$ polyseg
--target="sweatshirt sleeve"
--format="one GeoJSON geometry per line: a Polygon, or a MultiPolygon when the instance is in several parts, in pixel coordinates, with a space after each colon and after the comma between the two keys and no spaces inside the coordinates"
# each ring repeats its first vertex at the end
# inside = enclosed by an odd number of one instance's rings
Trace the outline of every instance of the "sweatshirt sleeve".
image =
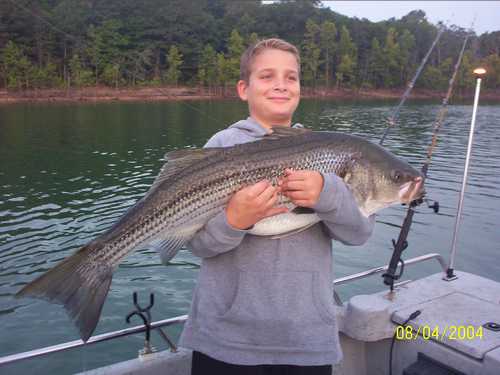
{"type": "Polygon", "coordinates": [[[188,244],[193,254],[202,258],[212,257],[231,250],[237,247],[241,242],[248,230],[240,230],[232,227],[227,221],[225,210],[222,211],[207,222],[203,228],[199,230],[188,244]]]}
{"type": "MultiPolygon", "coordinates": [[[[221,212],[209,220],[194,236],[188,244],[188,246],[193,254],[201,258],[205,258],[212,257],[231,250],[237,247],[241,242],[248,230],[240,230],[233,227],[227,222],[226,210],[222,210],[221,212]]],[[[224,145],[217,133],[206,143],[204,147],[223,147],[224,145]]]]}
{"type": "Polygon", "coordinates": [[[320,194],[319,200],[313,208],[321,219],[327,229],[329,234],[332,239],[338,240],[347,245],[361,245],[365,243],[371,235],[373,231],[375,220],[375,215],[365,217],[359,209],[354,197],[342,179],[332,172],[328,174],[323,174],[324,180],[323,190],[320,194]]]}

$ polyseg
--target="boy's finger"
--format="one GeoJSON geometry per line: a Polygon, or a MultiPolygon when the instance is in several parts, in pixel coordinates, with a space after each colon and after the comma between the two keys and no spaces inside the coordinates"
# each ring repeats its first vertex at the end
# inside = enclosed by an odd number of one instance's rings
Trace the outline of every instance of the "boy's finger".
{"type": "Polygon", "coordinates": [[[260,205],[261,204],[266,204],[275,194],[277,197],[277,189],[271,185],[267,185],[269,186],[263,190],[256,198],[257,202],[256,203],[260,205]]]}
{"type": "Polygon", "coordinates": [[[305,186],[303,181],[301,180],[292,180],[290,181],[285,181],[281,186],[281,191],[285,192],[289,191],[300,190],[304,190],[305,186]]]}
{"type": "Polygon", "coordinates": [[[289,191],[283,194],[292,200],[296,203],[295,201],[300,200],[308,199],[309,197],[310,196],[306,193],[302,191],[289,191]]]}
{"type": "Polygon", "coordinates": [[[246,188],[249,195],[255,197],[259,196],[263,192],[270,186],[270,183],[266,180],[262,180],[253,185],[251,185],[246,188]]]}
{"type": "Polygon", "coordinates": [[[265,202],[266,209],[270,208],[276,205],[279,199],[279,195],[277,191],[275,191],[275,192],[267,202],[265,202]]]}
{"type": "Polygon", "coordinates": [[[306,171],[291,171],[291,172],[286,174],[285,176],[285,180],[303,180],[307,178],[308,176],[308,172],[306,171]]]}

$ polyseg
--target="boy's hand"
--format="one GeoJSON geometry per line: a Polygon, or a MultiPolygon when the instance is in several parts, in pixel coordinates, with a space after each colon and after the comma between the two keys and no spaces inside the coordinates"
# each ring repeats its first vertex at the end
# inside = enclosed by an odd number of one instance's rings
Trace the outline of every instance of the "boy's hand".
{"type": "Polygon", "coordinates": [[[275,207],[278,197],[279,187],[274,187],[268,181],[264,180],[252,185],[244,188],[235,193],[228,203],[226,210],[227,221],[233,227],[239,229],[246,229],[252,226],[260,220],[267,217],[287,212],[287,207],[275,207]]]}
{"type": "Polygon", "coordinates": [[[323,188],[324,180],[322,175],[318,171],[302,170],[296,171],[289,169],[285,169],[285,176],[281,179],[279,184],[283,195],[287,196],[295,205],[303,207],[313,207],[317,202],[323,188]]]}

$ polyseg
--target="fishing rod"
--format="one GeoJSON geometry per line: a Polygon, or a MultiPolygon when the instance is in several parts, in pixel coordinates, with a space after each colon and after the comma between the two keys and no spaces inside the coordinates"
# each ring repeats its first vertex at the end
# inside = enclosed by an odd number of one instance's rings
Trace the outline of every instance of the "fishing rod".
{"type": "Polygon", "coordinates": [[[473,72],[476,78],[476,85],[472,116],[469,135],[464,173],[458,206],[458,210],[455,223],[449,264],[446,273],[444,280],[453,280],[457,278],[454,274],[454,264],[456,253],[456,247],[459,228],[461,220],[464,197],[468,174],[472,145],[475,127],[475,123],[482,77],[487,71],[483,68],[476,68],[473,72]]]}
{"type": "MultiPolygon", "coordinates": [[[[399,279],[402,275],[404,271],[404,262],[401,258],[402,253],[408,246],[407,238],[412,221],[416,206],[422,203],[423,199],[410,202],[397,242],[393,238],[392,242],[394,249],[387,272],[382,275],[384,279],[384,284],[390,286],[391,293],[394,288],[394,281],[399,279]],[[396,276],[396,270],[399,264],[401,264],[400,272],[396,276]]],[[[451,96],[454,84],[464,53],[465,49],[470,33],[467,33],[460,52],[454,67],[454,71],[450,80],[447,92],[442,104],[434,125],[433,137],[427,153],[427,158],[421,169],[422,174],[427,178],[428,169],[434,149],[437,143],[437,136],[442,125],[445,116],[447,112],[448,103],[451,96]]],[[[428,205],[429,208],[432,208],[436,214],[439,210],[439,205],[436,201],[433,205],[428,205]]]]}
{"type": "Polygon", "coordinates": [[[426,54],[422,60],[413,78],[408,84],[406,89],[398,105],[391,114],[388,119],[388,125],[385,130],[380,140],[379,144],[382,145],[390,129],[396,125],[396,120],[399,114],[401,108],[409,96],[411,92],[427,61],[430,55],[437,44],[443,33],[445,28],[441,26],[438,31],[437,35],[426,54]]]}

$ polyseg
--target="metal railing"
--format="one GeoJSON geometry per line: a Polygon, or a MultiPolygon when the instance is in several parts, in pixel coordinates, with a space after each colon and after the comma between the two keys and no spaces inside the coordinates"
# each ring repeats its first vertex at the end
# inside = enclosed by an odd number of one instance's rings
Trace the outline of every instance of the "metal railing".
{"type": "MultiPolygon", "coordinates": [[[[31,358],[42,356],[50,354],[80,347],[101,342],[106,341],[133,334],[144,332],[146,329],[144,325],[140,325],[112,332],[110,332],[90,337],[86,343],[81,340],[76,340],[51,346],[6,356],[0,358],[0,366],[10,363],[31,358]]],[[[162,327],[185,322],[189,315],[182,315],[173,318],[157,321],[151,323],[151,329],[158,329],[162,327]]]]}
{"type": "MultiPolygon", "coordinates": [[[[335,279],[334,285],[341,285],[351,281],[364,278],[373,275],[385,272],[388,269],[389,265],[385,265],[385,266],[373,268],[365,271],[344,277],[335,279]]],[[[440,254],[435,253],[432,253],[406,260],[404,261],[405,265],[410,265],[433,259],[437,260],[441,266],[443,272],[446,272],[447,267],[446,263],[444,259],[440,254]]]]}
{"type": "MultiPolygon", "coordinates": [[[[53,353],[64,351],[88,345],[110,340],[129,335],[144,332],[146,329],[144,325],[140,325],[120,330],[102,334],[90,337],[86,343],[81,340],[76,340],[51,346],[5,356],[0,358],[0,366],[10,363],[16,362],[27,359],[47,355],[53,353]]],[[[349,282],[385,272],[388,268],[388,264],[381,267],[377,267],[372,269],[344,277],[335,279],[333,285],[341,285],[349,282]]],[[[405,261],[405,265],[411,265],[433,259],[437,259],[444,273],[447,267],[443,258],[440,254],[434,253],[424,255],[410,259],[405,261]]],[[[182,315],[173,318],[152,322],[150,328],[153,329],[161,329],[163,327],[185,322],[189,315],[182,315]]]]}

